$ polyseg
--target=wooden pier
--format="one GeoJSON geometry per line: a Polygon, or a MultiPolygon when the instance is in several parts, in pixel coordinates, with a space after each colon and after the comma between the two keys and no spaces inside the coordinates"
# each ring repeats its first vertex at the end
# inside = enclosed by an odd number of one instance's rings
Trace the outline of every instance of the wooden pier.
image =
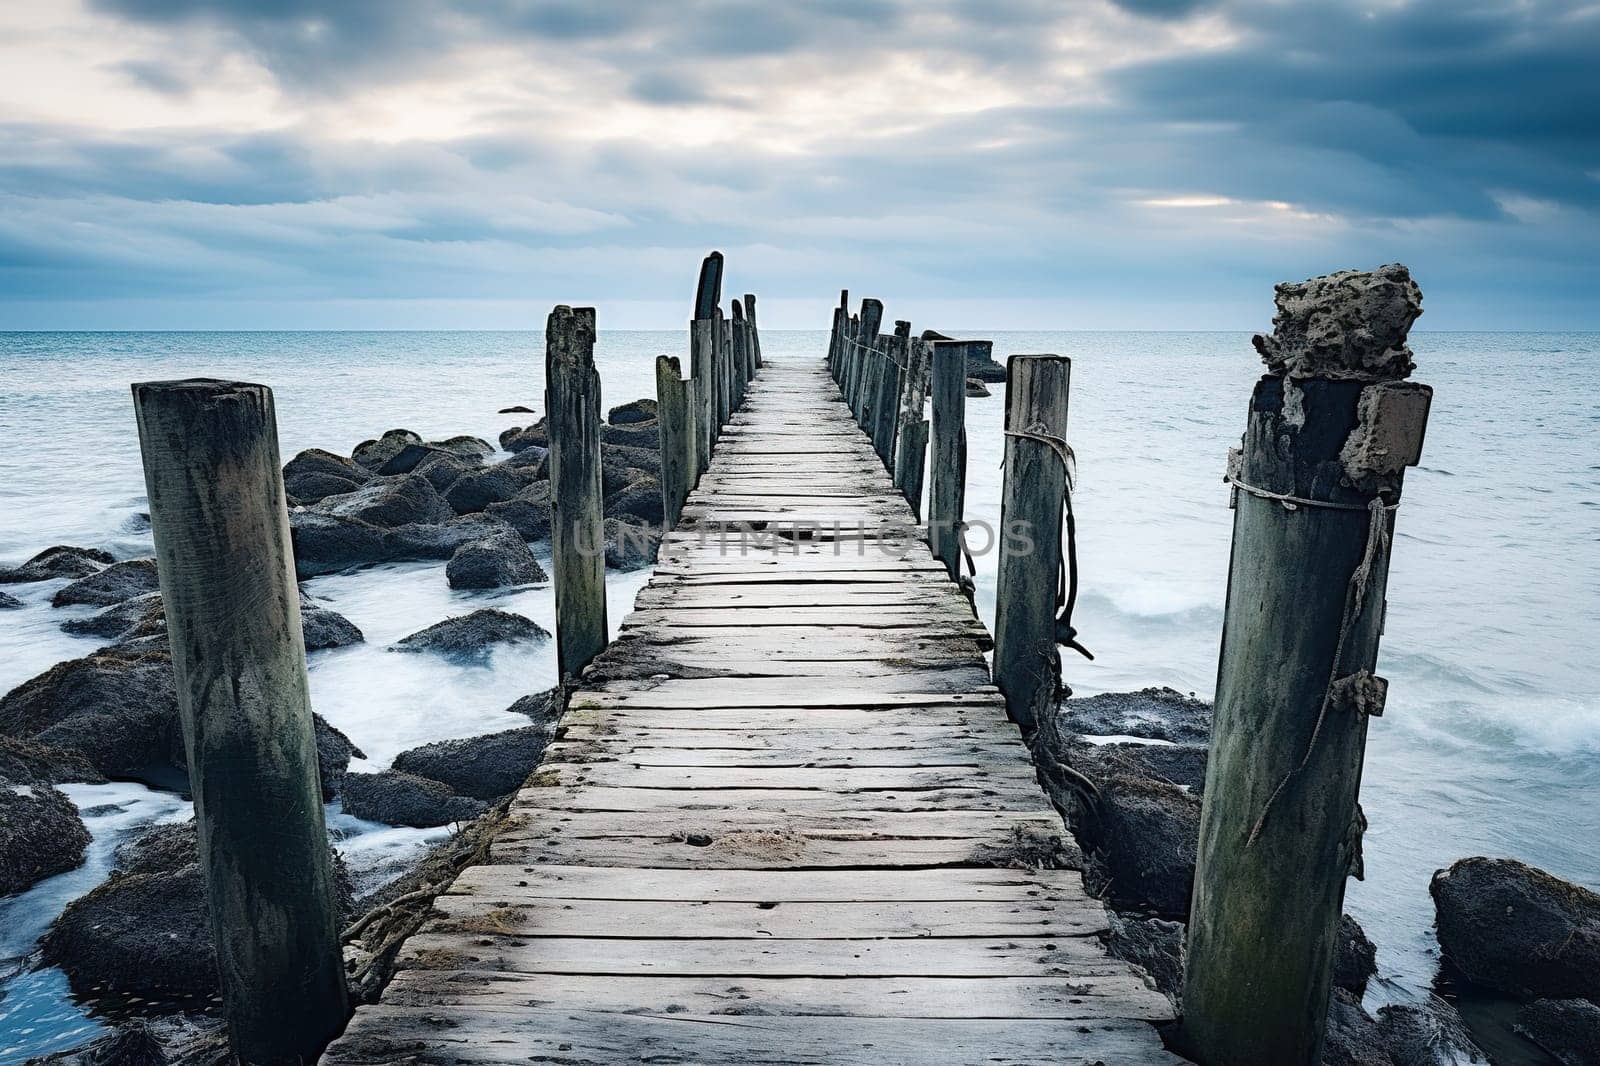
{"type": "Polygon", "coordinates": [[[1140,972],[1104,952],[1107,912],[1082,886],[1075,845],[1037,783],[1032,761],[981,656],[989,636],[917,530],[915,518],[822,364],[768,362],[731,419],[621,634],[586,671],[543,767],[521,793],[485,864],[466,869],[402,952],[399,972],[378,1004],[361,1007],[323,1060],[332,1064],[557,1062],[571,1064],[1175,1063],[1156,1032],[1172,1008],[1140,972]]]}

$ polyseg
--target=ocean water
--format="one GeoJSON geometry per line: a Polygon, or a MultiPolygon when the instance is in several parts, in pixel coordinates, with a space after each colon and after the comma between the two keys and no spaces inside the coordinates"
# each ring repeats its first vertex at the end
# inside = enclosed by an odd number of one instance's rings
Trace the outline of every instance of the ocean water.
{"type": "MultiPolygon", "coordinates": [[[[1419,379],[1436,389],[1422,465],[1409,474],[1398,526],[1380,671],[1392,681],[1387,712],[1371,728],[1362,801],[1371,824],[1365,842],[1367,881],[1351,885],[1348,906],[1378,944],[1380,981],[1368,995],[1373,1004],[1423,995],[1438,965],[1427,885],[1433,871],[1464,855],[1514,856],[1598,890],[1600,883],[1600,463],[1600,333],[1415,334],[1419,379]]],[[[355,442],[401,426],[434,438],[468,432],[488,439],[535,416],[496,414],[514,403],[540,408],[543,337],[536,333],[0,333],[0,560],[14,563],[55,542],[102,546],[123,557],[150,552],[135,517],[145,502],[128,386],[134,380],[201,375],[257,380],[275,387],[284,456],[312,445],[347,454],[355,442]]],[[[1258,363],[1244,333],[1005,333],[933,322],[943,332],[994,338],[997,353],[1054,352],[1074,358],[1070,437],[1077,455],[1081,594],[1076,622],[1096,661],[1066,660],[1066,678],[1080,695],[1160,684],[1210,697],[1214,684],[1232,517],[1221,478],[1227,449],[1238,441],[1258,363]]],[[[315,579],[307,591],[360,625],[368,643],[310,657],[313,703],[367,754],[357,768],[381,768],[408,746],[524,724],[505,707],[554,681],[553,647],[509,650],[476,667],[385,653],[386,643],[447,616],[491,603],[553,625],[553,598],[548,585],[502,594],[465,594],[448,589],[441,564],[404,564],[315,579]]],[[[99,1024],[70,999],[58,971],[26,969],[33,943],[63,906],[105,877],[114,845],[150,822],[188,817],[183,799],[130,784],[72,787],[95,838],[87,866],[0,902],[0,1064],[76,1044],[99,1024]]],[[[55,585],[10,587],[29,606],[0,615],[0,692],[97,643],[59,631],[71,611],[47,606],[55,585]]],[[[684,353],[680,332],[601,332],[597,352],[607,406],[653,394],[653,356],[684,353]]],[[[992,398],[969,400],[968,518],[998,522],[1003,385],[992,398]]],[[[444,833],[361,824],[333,805],[328,813],[348,862],[373,884],[444,833]]],[[[763,351],[772,358],[821,358],[823,332],[764,332],[763,351]]],[[[612,626],[622,618],[646,574],[608,575],[612,626]]],[[[978,559],[979,610],[992,625],[995,557],[978,559]]]]}

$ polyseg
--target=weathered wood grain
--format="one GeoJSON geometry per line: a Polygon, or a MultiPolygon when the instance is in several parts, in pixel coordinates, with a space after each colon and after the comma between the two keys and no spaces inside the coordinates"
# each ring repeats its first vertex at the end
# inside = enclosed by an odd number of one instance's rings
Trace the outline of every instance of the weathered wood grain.
{"type": "MultiPolygon", "coordinates": [[[[1038,783],[1030,756],[982,657],[990,637],[927,544],[909,505],[835,386],[832,373],[890,443],[905,405],[878,346],[881,304],[865,302],[865,324],[837,315],[832,368],[765,361],[716,443],[715,455],[662,545],[656,572],[617,636],[575,690],[544,763],[517,795],[484,863],[463,872],[398,959],[402,970],[378,1006],[361,1008],[328,1057],[335,1063],[873,1063],[1173,1063],[1151,1023],[1170,1019],[1170,1005],[1136,968],[1105,955],[1106,910],[1083,890],[1077,849],[1038,783]]],[[[746,297],[742,365],[750,368],[751,303],[746,297]]]]}

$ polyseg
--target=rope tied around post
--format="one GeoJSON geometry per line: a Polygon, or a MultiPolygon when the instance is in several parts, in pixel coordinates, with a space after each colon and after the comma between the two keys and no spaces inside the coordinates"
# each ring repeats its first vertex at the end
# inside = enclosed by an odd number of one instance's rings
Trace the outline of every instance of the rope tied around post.
{"type": "Polygon", "coordinates": [[[1348,675],[1341,672],[1349,632],[1362,614],[1375,560],[1388,544],[1388,513],[1398,508],[1398,503],[1388,504],[1375,495],[1366,505],[1343,504],[1327,501],[1289,497],[1287,501],[1278,494],[1248,486],[1229,473],[1226,478],[1232,484],[1264,499],[1274,499],[1294,511],[1300,504],[1346,510],[1367,510],[1369,517],[1367,535],[1362,558],[1351,574],[1329,677],[1310,738],[1302,758],[1275,786],[1246,840],[1245,849],[1252,847],[1259,838],[1274,804],[1292,780],[1309,765],[1331,706],[1341,693],[1350,693],[1352,706],[1371,717],[1381,715],[1384,683],[1364,669],[1348,675]]]}
{"type": "MultiPolygon", "coordinates": [[[[1058,585],[1057,604],[1059,611],[1055,625],[1055,639],[1057,643],[1070,648],[1092,661],[1095,656],[1077,640],[1078,632],[1072,624],[1079,584],[1079,574],[1076,544],[1076,527],[1072,496],[1075,490],[1076,470],[1075,452],[1065,439],[1049,433],[1043,423],[1035,423],[1022,430],[1004,430],[1005,437],[1032,440],[1046,445],[1062,462],[1064,473],[1063,509],[1066,535],[1058,585]]],[[[1000,465],[1004,466],[1004,452],[1000,465]]]]}

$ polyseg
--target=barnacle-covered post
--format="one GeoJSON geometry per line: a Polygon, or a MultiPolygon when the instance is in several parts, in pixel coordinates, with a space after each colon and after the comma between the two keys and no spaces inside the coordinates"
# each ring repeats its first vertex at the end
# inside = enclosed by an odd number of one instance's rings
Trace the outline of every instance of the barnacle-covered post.
{"type": "Polygon", "coordinates": [[[596,320],[594,308],[555,307],[547,320],[546,395],[550,441],[549,464],[553,506],[551,537],[557,630],[558,671],[561,679],[575,679],[609,641],[604,572],[603,504],[600,435],[601,385],[594,361],[596,320]]]}
{"type": "Polygon", "coordinates": [[[1277,287],[1274,334],[1254,338],[1268,372],[1255,386],[1242,445],[1228,460],[1234,510],[1233,547],[1187,950],[1183,1038],[1188,1053],[1207,1065],[1320,1062],[1330,993],[1330,977],[1347,875],[1360,876],[1362,816],[1357,802],[1368,720],[1383,710],[1386,683],[1375,674],[1394,524],[1405,469],[1419,460],[1431,396],[1429,387],[1404,380],[1414,369],[1406,335],[1421,310],[1421,294],[1404,266],[1388,265],[1371,272],[1348,271],[1277,287]]]}
{"type": "Polygon", "coordinates": [[[993,679],[1005,698],[1009,716],[1029,735],[1054,705],[1061,685],[1056,619],[1059,578],[1063,558],[1062,517],[1068,474],[1066,441],[1071,361],[1055,355],[1014,355],[1008,360],[1001,528],[994,533],[999,542],[993,679]]]}
{"type": "Polygon", "coordinates": [[[337,887],[327,841],[296,583],[271,390],[262,385],[206,380],[135,383],[133,393],[199,840],[199,851],[233,1058],[248,1065],[313,1062],[350,1016],[339,939],[337,887]]]}

